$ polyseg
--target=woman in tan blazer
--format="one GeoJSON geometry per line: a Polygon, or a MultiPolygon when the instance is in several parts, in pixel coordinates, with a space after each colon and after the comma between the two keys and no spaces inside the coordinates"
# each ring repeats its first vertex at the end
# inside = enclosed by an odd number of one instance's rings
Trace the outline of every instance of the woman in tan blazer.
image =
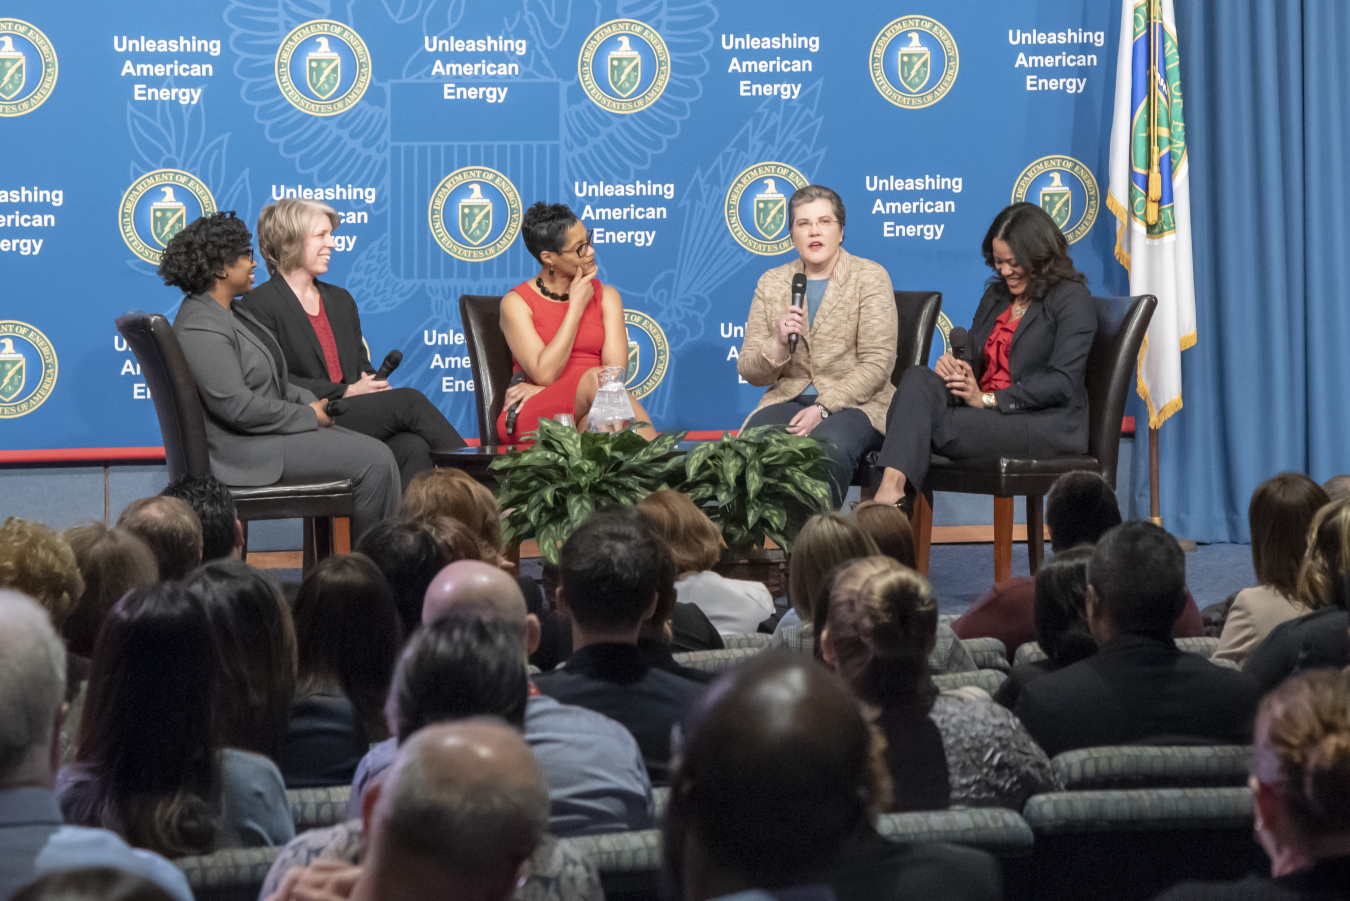
{"type": "Polygon", "coordinates": [[[753,299],[738,362],[738,373],[750,384],[769,388],[741,429],[780,423],[793,435],[814,435],[825,442],[833,506],[841,506],[861,454],[881,447],[889,404],[895,389],[890,381],[896,358],[897,315],[890,277],[880,264],[850,255],[842,247],[846,211],[839,195],[829,188],[812,184],[795,192],[789,200],[790,233],[800,258],[762,274],[753,299]],[[791,280],[799,273],[807,278],[805,309],[791,306],[791,280]],[[791,335],[799,336],[795,353],[790,350],[791,335]]]}

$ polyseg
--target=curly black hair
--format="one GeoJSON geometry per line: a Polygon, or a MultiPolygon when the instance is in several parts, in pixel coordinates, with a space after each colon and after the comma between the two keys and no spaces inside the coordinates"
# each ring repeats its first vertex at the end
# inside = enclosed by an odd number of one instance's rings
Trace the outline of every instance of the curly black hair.
{"type": "Polygon", "coordinates": [[[567,232],[579,219],[566,204],[548,204],[543,201],[538,201],[527,210],[523,217],[521,231],[526,248],[531,255],[542,264],[541,252],[547,251],[556,253],[561,251],[566,239],[567,232]]]}
{"type": "Polygon", "coordinates": [[[216,283],[219,272],[250,252],[252,236],[243,222],[236,218],[235,211],[222,211],[209,216],[199,217],[171,239],[162,255],[158,273],[166,285],[176,286],[187,296],[206,292],[216,283]]]}
{"type": "Polygon", "coordinates": [[[1011,296],[1002,277],[998,273],[994,263],[992,240],[1001,239],[1009,245],[1017,265],[1025,270],[1027,281],[1026,297],[1033,301],[1043,300],[1051,289],[1062,282],[1069,281],[1086,284],[1087,278],[1076,269],[1068,253],[1068,242],[1049,214],[1036,204],[1021,202],[1006,207],[996,216],[981,245],[985,263],[996,272],[987,283],[1002,299],[1010,300],[1011,296]]]}

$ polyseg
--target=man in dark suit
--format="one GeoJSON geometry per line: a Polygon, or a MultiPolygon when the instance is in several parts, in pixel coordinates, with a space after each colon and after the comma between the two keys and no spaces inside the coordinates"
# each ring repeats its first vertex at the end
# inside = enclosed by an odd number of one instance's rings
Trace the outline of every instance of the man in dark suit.
{"type": "Polygon", "coordinates": [[[804,656],[784,651],[764,655],[720,678],[683,721],[683,740],[672,763],[670,808],[667,814],[663,856],[675,897],[688,901],[722,898],[753,899],[790,898],[800,901],[840,901],[921,898],[933,901],[992,901],[1000,897],[998,866],[987,853],[943,844],[901,845],[880,837],[869,823],[869,811],[885,804],[872,761],[872,735],[854,698],[843,684],[804,656]]]}
{"type": "Polygon", "coordinates": [[[555,595],[558,609],[570,616],[574,650],[560,668],[535,678],[538,690],[564,703],[588,708],[620,722],[636,737],[653,785],[664,784],[667,778],[671,729],[690,702],[702,692],[704,686],[654,667],[637,645],[641,626],[655,611],[664,555],[670,553],[645,517],[632,507],[598,512],[562,545],[560,561],[560,584],[555,595]]]}
{"type": "Polygon", "coordinates": [[[1088,623],[1100,649],[1096,655],[1030,682],[1023,689],[1013,711],[1050,756],[1082,747],[1134,744],[1249,744],[1260,690],[1250,676],[1214,665],[1203,658],[1178,651],[1170,633],[1185,600],[1185,556],[1176,540],[1161,528],[1146,522],[1128,522],[1107,532],[1097,544],[1088,568],[1088,623]]]}

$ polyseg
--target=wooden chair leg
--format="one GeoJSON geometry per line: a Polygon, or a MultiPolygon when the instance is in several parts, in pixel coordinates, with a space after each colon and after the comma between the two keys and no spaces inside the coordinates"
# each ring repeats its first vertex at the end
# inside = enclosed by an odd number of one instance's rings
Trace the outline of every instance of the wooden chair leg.
{"type": "Polygon", "coordinates": [[[334,520],[330,517],[308,517],[303,520],[304,530],[303,571],[306,575],[318,561],[334,555],[334,520]]]}
{"type": "Polygon", "coordinates": [[[351,554],[351,546],[350,517],[337,517],[332,520],[334,527],[334,552],[342,555],[351,554]]]}
{"type": "Polygon", "coordinates": [[[931,507],[927,498],[921,493],[915,498],[914,515],[911,527],[915,543],[917,570],[924,576],[928,576],[933,516],[931,507]]]}
{"type": "Polygon", "coordinates": [[[1043,508],[1044,500],[1042,496],[1026,496],[1026,522],[1029,570],[1031,575],[1035,576],[1044,561],[1044,545],[1043,508]]]}
{"type": "Polygon", "coordinates": [[[875,492],[873,487],[869,484],[860,487],[860,500],[865,502],[873,499],[875,492]]]}
{"type": "Polygon", "coordinates": [[[317,561],[318,556],[316,547],[315,520],[311,517],[307,517],[302,520],[303,526],[302,553],[302,573],[307,575],[317,561]]]}
{"type": "Polygon", "coordinates": [[[1012,537],[1014,513],[1014,497],[994,497],[994,549],[995,553],[994,570],[994,583],[1007,583],[1011,578],[1012,537]]]}

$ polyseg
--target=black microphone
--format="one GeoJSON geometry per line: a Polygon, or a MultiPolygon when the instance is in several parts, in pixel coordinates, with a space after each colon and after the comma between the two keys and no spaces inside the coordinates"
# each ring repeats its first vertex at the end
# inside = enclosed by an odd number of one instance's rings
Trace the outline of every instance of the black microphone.
{"type": "MultiPolygon", "coordinates": [[[[804,307],[807,282],[806,276],[801,272],[793,276],[791,289],[792,293],[791,306],[800,309],[804,307]]],[[[794,353],[797,348],[799,336],[796,332],[789,335],[790,354],[794,353]]]]}
{"type": "Polygon", "coordinates": [[[968,341],[968,333],[966,329],[961,327],[955,327],[949,330],[948,340],[951,348],[952,356],[958,360],[964,360],[966,348],[968,341]]]}
{"type": "Polygon", "coordinates": [[[325,413],[330,419],[334,419],[342,415],[347,412],[348,404],[343,398],[335,398],[327,401],[325,405],[325,413]]]}
{"type": "Polygon", "coordinates": [[[401,350],[391,350],[374,376],[376,381],[387,380],[391,373],[396,370],[401,363],[403,356],[401,350]]]}
{"type": "MultiPolygon", "coordinates": [[[[506,430],[509,435],[515,435],[517,417],[518,411],[522,401],[517,401],[508,408],[506,420],[506,430]]],[[[508,387],[526,382],[527,378],[523,370],[518,370],[513,374],[508,387]]]]}

